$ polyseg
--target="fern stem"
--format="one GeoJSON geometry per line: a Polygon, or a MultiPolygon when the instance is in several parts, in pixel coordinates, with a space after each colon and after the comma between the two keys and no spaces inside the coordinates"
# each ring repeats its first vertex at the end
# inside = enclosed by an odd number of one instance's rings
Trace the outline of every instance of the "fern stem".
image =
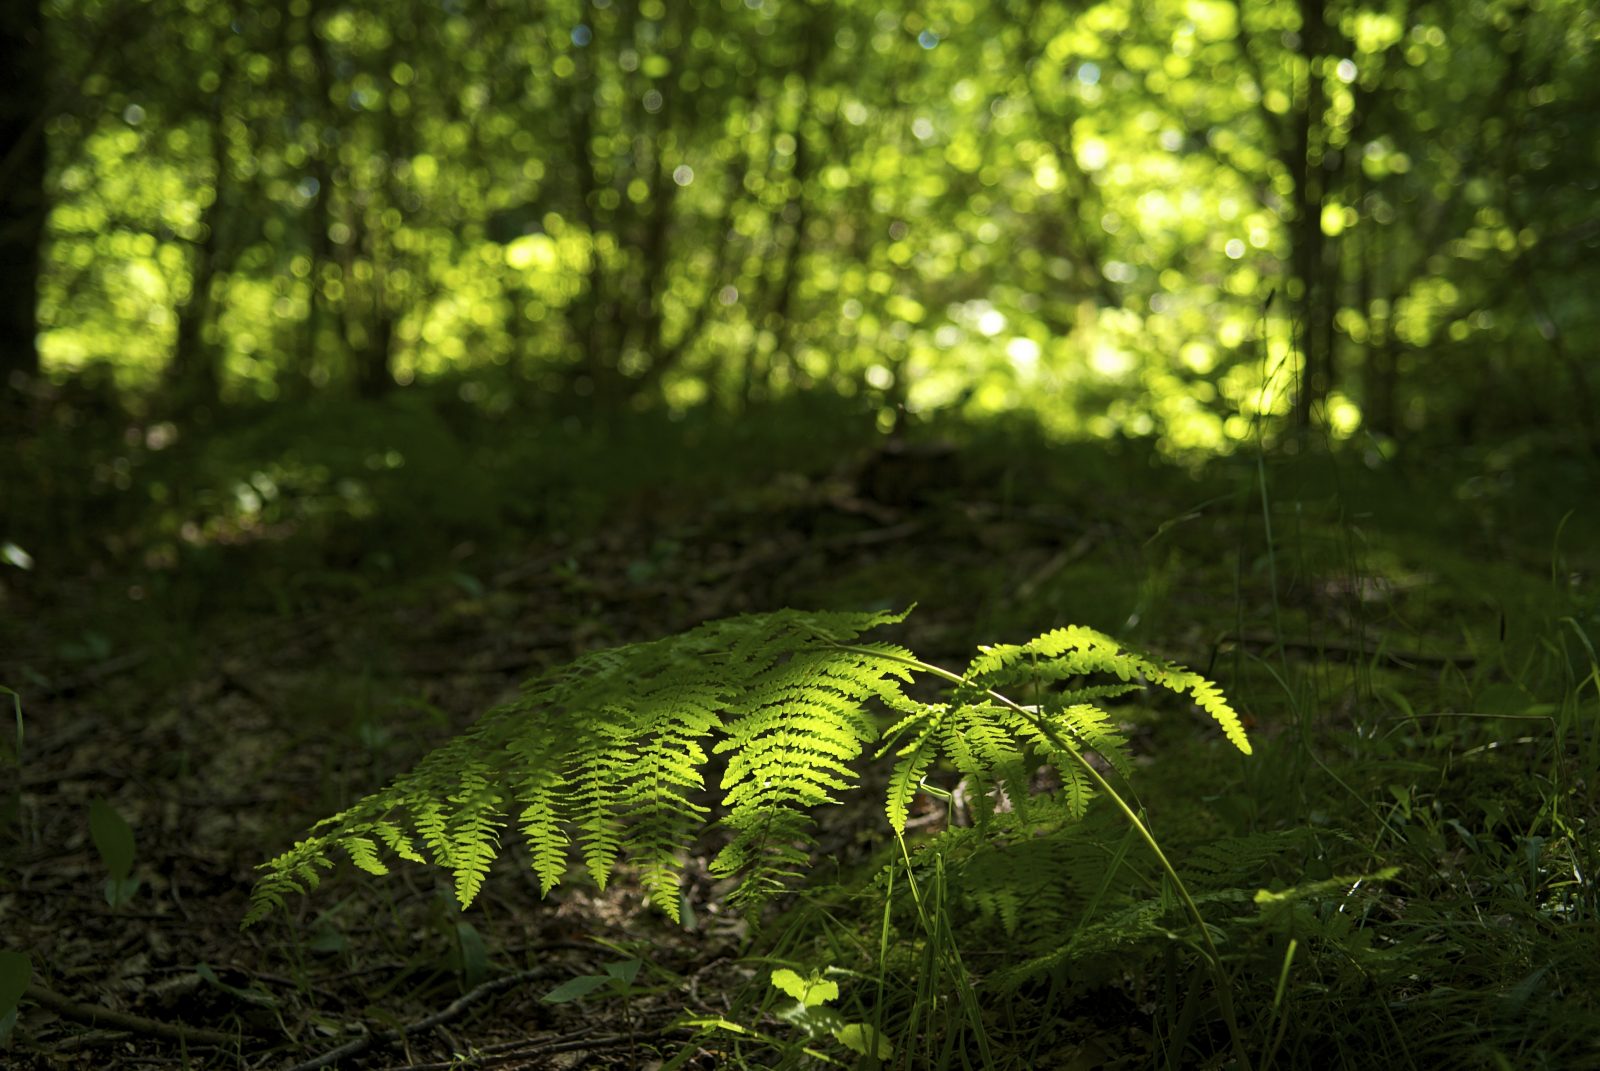
{"type": "MultiPolygon", "coordinates": [[[[1125,798],[1086,757],[1051,725],[1032,711],[993,689],[982,688],[985,695],[1023,717],[1054,746],[1072,757],[1085,773],[1113,802],[1150,850],[1177,893],[1187,913],[1199,931],[1204,953],[1216,985],[1219,1004],[1237,1060],[1243,1071],[1250,1071],[1252,1064],[1243,1042],[1232,999],[1232,985],[1205,920],[1196,902],[1150,829],[1125,798]]],[[[972,688],[981,687],[965,676],[911,656],[839,643],[839,649],[891,660],[957,685],[972,688]]]]}

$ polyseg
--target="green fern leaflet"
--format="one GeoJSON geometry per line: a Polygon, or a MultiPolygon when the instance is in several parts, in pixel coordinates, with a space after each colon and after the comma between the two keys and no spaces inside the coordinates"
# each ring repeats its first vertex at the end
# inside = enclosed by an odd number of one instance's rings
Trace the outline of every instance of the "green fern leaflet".
{"type": "Polygon", "coordinates": [[[386,856],[434,864],[451,872],[462,907],[475,899],[514,822],[546,894],[577,864],[602,888],[626,858],[656,905],[677,919],[682,861],[713,820],[728,835],[711,872],[739,879],[732,897],[753,906],[799,877],[809,865],[813,808],[837,802],[857,785],[859,761],[869,745],[896,758],[884,805],[891,827],[901,834],[922,779],[938,763],[974,784],[977,799],[998,788],[1021,808],[1030,792],[1030,775],[1042,762],[1056,767],[1066,810],[1080,816],[1096,786],[1078,769],[1083,751],[1094,751],[1125,775],[1126,744],[1097,701],[1150,684],[1191,695],[1242,751],[1250,751],[1239,720],[1213,684],[1186,670],[1127,650],[1089,629],[1059,629],[1025,645],[987,648],[962,677],[929,665],[899,646],[859,641],[864,632],[903,620],[906,614],[785,611],[712,622],[675,637],[593,653],[528,681],[517,700],[497,708],[383,789],[315,825],[307,838],[263,866],[244,925],[252,924],[318,884],[339,852],[364,872],[387,874],[386,856]],[[943,702],[915,698],[906,690],[918,673],[955,683],[943,702]],[[995,689],[1021,685],[1052,690],[1034,707],[1019,707],[995,689]],[[718,796],[709,795],[704,775],[714,756],[727,756],[718,796]]]}

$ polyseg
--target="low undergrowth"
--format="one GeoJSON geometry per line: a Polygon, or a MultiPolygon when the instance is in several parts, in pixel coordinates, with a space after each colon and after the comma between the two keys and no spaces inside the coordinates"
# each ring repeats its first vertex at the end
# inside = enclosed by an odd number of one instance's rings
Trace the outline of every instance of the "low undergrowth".
{"type": "MultiPolygon", "coordinates": [[[[669,421],[609,449],[582,427],[551,427],[488,465],[492,434],[449,416],[362,412],[392,443],[376,451],[345,435],[320,454],[308,437],[253,430],[114,433],[92,449],[32,447],[34,457],[80,456],[99,476],[35,487],[37,514],[0,532],[8,551],[0,681],[20,694],[28,735],[6,754],[17,865],[5,867],[6,952],[28,954],[33,987],[234,1036],[187,1047],[204,1066],[280,1067],[367,1039],[341,1066],[390,1066],[386,1029],[418,1065],[466,1065],[588,1042],[593,1066],[768,1067],[1600,1067],[1596,795],[1600,788],[1600,519],[1571,462],[1504,448],[1433,465],[1350,453],[1278,453],[1181,469],[1140,448],[1055,448],[1025,428],[950,424],[921,436],[937,449],[884,456],[869,431],[825,447],[806,438],[815,414],[767,422],[783,450],[763,451],[756,432],[669,421]],[[699,701],[707,721],[672,744],[707,785],[685,781],[670,808],[611,812],[640,793],[640,738],[606,735],[639,713],[624,702],[539,753],[599,756],[542,817],[510,802],[548,763],[499,768],[437,788],[445,831],[476,829],[473,853],[409,810],[403,840],[355,801],[467,729],[476,710],[533,711],[538,692],[506,696],[514,677],[566,682],[555,706],[575,712],[594,677],[562,678],[560,666],[606,667],[608,654],[729,618],[791,628],[769,675],[848,646],[909,660],[862,683],[863,721],[783,767],[815,792],[727,820],[773,787],[730,746],[760,675],[699,701]],[[252,866],[308,821],[350,807],[369,828],[341,833],[446,863],[444,882],[408,866],[383,883],[341,874],[239,938],[252,866]],[[1114,686],[1156,683],[1169,658],[1218,683],[1255,753],[1242,756],[1184,696],[1159,688],[1079,696],[1101,713],[1072,722],[1062,693],[1099,686],[1035,643],[1078,621],[1148,661],[1114,686]],[[489,860],[494,828],[466,820],[503,773],[505,818],[544,833],[489,860]],[[833,606],[889,630],[887,647],[794,618],[760,616],[784,606],[833,606]],[[414,452],[425,446],[482,476],[450,486],[414,452]],[[1004,680],[968,658],[974,646],[1023,653],[1004,680]],[[748,468],[696,484],[694,459],[730,454],[748,468]],[[565,884],[567,834],[594,882],[565,884]],[[408,1030],[449,1010],[450,1037],[408,1030]],[[104,948],[135,948],[108,974],[104,948]],[[899,625],[885,607],[921,605],[899,625]],[[448,523],[411,535],[434,512],[448,523]]],[[[106,1050],[45,997],[21,997],[5,1059],[19,1067],[58,1065],[75,1044],[106,1059],[181,1060],[172,1037],[134,1034],[106,1050]]]]}

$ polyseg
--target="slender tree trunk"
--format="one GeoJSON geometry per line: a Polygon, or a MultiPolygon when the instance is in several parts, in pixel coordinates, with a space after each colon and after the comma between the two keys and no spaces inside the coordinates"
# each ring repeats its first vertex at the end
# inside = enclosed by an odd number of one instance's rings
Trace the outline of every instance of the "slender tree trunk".
{"type": "Polygon", "coordinates": [[[358,396],[369,399],[381,398],[396,386],[392,368],[392,347],[394,331],[394,317],[384,305],[384,298],[381,287],[375,301],[373,322],[368,332],[367,344],[357,356],[356,371],[356,385],[358,396]]]}
{"type": "Polygon", "coordinates": [[[39,373],[36,314],[41,252],[49,208],[45,187],[47,152],[41,112],[46,106],[47,57],[42,4],[37,0],[0,0],[0,163],[4,182],[0,186],[0,398],[39,373]]]}
{"type": "Polygon", "coordinates": [[[181,406],[212,407],[219,401],[221,379],[218,347],[206,337],[213,318],[213,289],[217,279],[221,247],[220,232],[225,223],[229,168],[227,142],[223,127],[222,93],[219,89],[212,112],[210,136],[212,140],[214,177],[212,199],[203,210],[200,221],[201,237],[195,246],[191,269],[191,288],[187,301],[178,309],[175,345],[172,359],[167,371],[168,385],[181,406]]]}
{"type": "Polygon", "coordinates": [[[206,329],[211,319],[211,291],[215,278],[218,221],[215,200],[201,215],[202,237],[195,247],[191,268],[191,289],[188,299],[178,310],[175,344],[172,359],[167,371],[168,386],[183,404],[209,405],[215,403],[221,391],[214,346],[206,338],[206,329]]]}
{"type": "Polygon", "coordinates": [[[798,287],[801,263],[806,251],[806,231],[809,219],[808,189],[814,163],[806,127],[816,105],[813,84],[823,51],[820,43],[826,34],[822,9],[813,7],[796,70],[801,82],[800,97],[789,133],[794,145],[790,175],[793,191],[783,207],[770,215],[774,244],[786,225],[788,237],[775,279],[769,276],[762,295],[771,297],[752,308],[767,306],[766,319],[771,328],[771,345],[757,356],[755,351],[762,349],[758,340],[745,367],[744,402],[748,406],[757,392],[770,387],[772,376],[780,361],[787,363],[791,371],[800,367],[796,359],[792,326],[793,300],[798,287]]]}
{"type": "MultiPolygon", "coordinates": [[[[640,376],[624,386],[635,393],[653,389],[667,370],[669,350],[664,337],[665,319],[665,297],[669,288],[670,244],[678,187],[666,167],[662,149],[667,140],[663,135],[671,131],[679,97],[668,82],[663,82],[663,103],[656,116],[649,181],[648,215],[645,219],[641,255],[642,267],[638,290],[640,295],[635,336],[631,341],[648,358],[640,376]]],[[[682,65],[684,50],[680,45],[669,56],[675,70],[682,65]]],[[[687,35],[678,35],[679,42],[687,35]]]]}
{"type": "Polygon", "coordinates": [[[288,97],[299,101],[310,100],[296,125],[301,137],[309,128],[312,144],[308,149],[309,177],[316,187],[307,203],[303,219],[309,265],[307,314],[281,385],[289,397],[309,398],[327,378],[326,366],[320,358],[329,311],[323,289],[323,266],[335,262],[329,235],[333,181],[324,134],[327,127],[331,86],[330,66],[323,41],[318,34],[315,16],[308,6],[298,17],[292,0],[281,0],[280,32],[285,36],[280,46],[286,55],[298,42],[290,36],[291,25],[311,56],[309,82],[296,80],[292,70],[286,71],[288,97]]]}
{"type": "MultiPolygon", "coordinates": [[[[364,229],[373,272],[371,321],[367,331],[367,344],[357,357],[357,392],[364,398],[380,398],[395,389],[394,348],[400,301],[388,277],[398,258],[392,230],[384,220],[388,211],[374,211],[368,206],[369,218],[364,229]]],[[[381,148],[386,160],[382,180],[377,191],[382,209],[394,209],[404,215],[406,207],[404,193],[399,185],[395,170],[397,161],[409,159],[413,151],[411,123],[403,121],[395,102],[396,87],[391,85],[384,92],[384,108],[381,114],[381,148]]],[[[412,4],[408,19],[402,19],[393,33],[384,61],[385,70],[392,70],[415,41],[411,26],[420,25],[425,13],[412,4]]]]}
{"type": "Polygon", "coordinates": [[[1362,408],[1364,425],[1373,433],[1392,438],[1396,433],[1395,392],[1396,364],[1392,332],[1388,329],[1393,312],[1388,307],[1392,297],[1385,288],[1392,276],[1392,267],[1380,277],[1380,265],[1386,265],[1384,246],[1376,229],[1369,222],[1362,227],[1358,244],[1360,251],[1357,304],[1366,320],[1367,333],[1365,341],[1362,375],[1362,408]],[[1374,311],[1381,292],[1385,297],[1385,312],[1381,317],[1374,311]]]}
{"type": "MultiPolygon", "coordinates": [[[[772,355],[787,362],[791,370],[799,368],[795,352],[792,324],[794,296],[799,284],[801,262],[806,248],[806,232],[809,220],[806,186],[810,179],[811,159],[803,124],[810,103],[804,105],[793,135],[795,144],[791,177],[795,185],[795,191],[784,213],[785,220],[792,216],[791,237],[785,252],[781,277],[772,309],[774,342],[772,355]]],[[[809,99],[810,88],[808,83],[805,91],[809,99]]]]}
{"type": "MultiPolygon", "coordinates": [[[[576,184],[579,217],[592,240],[598,239],[603,221],[599,200],[600,184],[593,154],[595,94],[590,54],[601,45],[596,39],[575,55],[576,71],[561,89],[562,104],[570,117],[567,140],[576,184]]],[[[585,293],[567,306],[567,323],[582,356],[574,378],[586,378],[589,393],[603,394],[615,367],[606,295],[605,268],[597,248],[591,253],[585,293]]]]}
{"type": "Polygon", "coordinates": [[[1295,185],[1295,212],[1292,227],[1292,261],[1298,289],[1294,303],[1303,362],[1294,408],[1294,423],[1302,430],[1310,426],[1313,413],[1324,401],[1331,386],[1332,372],[1325,319],[1332,317],[1321,218],[1324,201],[1324,172],[1320,164],[1323,151],[1322,121],[1325,107],[1323,75],[1319,67],[1324,52],[1325,22],[1324,0],[1299,0],[1301,23],[1299,53],[1306,68],[1306,84],[1297,109],[1293,143],[1287,164],[1295,185]]]}

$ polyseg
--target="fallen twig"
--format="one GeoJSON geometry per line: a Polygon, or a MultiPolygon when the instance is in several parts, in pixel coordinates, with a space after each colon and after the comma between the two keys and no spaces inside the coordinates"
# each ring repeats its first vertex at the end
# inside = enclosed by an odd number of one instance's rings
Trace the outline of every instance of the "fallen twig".
{"type": "Polygon", "coordinates": [[[376,1045],[398,1041],[402,1037],[433,1028],[458,1016],[473,1004],[486,997],[549,973],[549,968],[541,967],[518,972],[485,982],[459,997],[440,1010],[406,1025],[399,1030],[393,1029],[366,1033],[324,1053],[294,1065],[285,1071],[317,1071],[341,1060],[364,1052],[376,1045]]]}
{"type": "Polygon", "coordinates": [[[172,1040],[198,1044],[236,1045],[250,1035],[194,1027],[184,1024],[157,1020],[92,1004],[79,1003],[36,983],[28,986],[25,996],[69,1019],[94,1027],[119,1030],[172,1040]]]}
{"type": "Polygon", "coordinates": [[[499,1064],[526,1060],[533,1057],[572,1052],[627,1048],[644,1041],[661,1040],[674,1031],[688,1031],[685,1027],[670,1027],[659,1032],[584,1037],[588,1030],[560,1036],[541,1042],[519,1042],[506,1045],[465,1058],[465,1065],[460,1059],[450,1062],[437,1062],[397,1065],[385,1071],[447,1071],[464,1067],[487,1067],[499,1064]]]}

